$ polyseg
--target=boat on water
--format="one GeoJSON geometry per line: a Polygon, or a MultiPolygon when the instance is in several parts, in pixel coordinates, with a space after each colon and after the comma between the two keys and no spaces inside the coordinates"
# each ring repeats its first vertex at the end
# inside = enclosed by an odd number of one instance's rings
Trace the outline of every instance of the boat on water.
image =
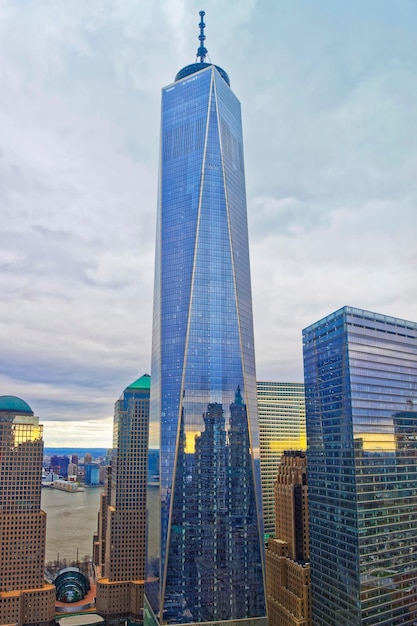
{"type": "Polygon", "coordinates": [[[50,481],[42,481],[42,487],[47,487],[64,491],[72,493],[79,492],[83,492],[84,488],[77,482],[66,481],[61,479],[50,481]]]}

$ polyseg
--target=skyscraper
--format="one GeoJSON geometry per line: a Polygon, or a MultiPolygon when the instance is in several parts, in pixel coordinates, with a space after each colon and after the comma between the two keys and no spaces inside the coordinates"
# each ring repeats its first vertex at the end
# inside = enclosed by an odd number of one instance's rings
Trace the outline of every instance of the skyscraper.
{"type": "Polygon", "coordinates": [[[278,468],[275,485],[276,527],[275,538],[269,538],[266,551],[267,591],[269,626],[311,626],[310,574],[309,549],[307,467],[305,451],[290,450],[283,453],[278,468]]]}
{"type": "Polygon", "coordinates": [[[303,383],[285,382],[257,381],[258,414],[259,424],[262,492],[265,533],[271,534],[275,533],[275,502],[274,487],[282,455],[285,450],[306,450],[305,400],[303,383]]]}
{"type": "Polygon", "coordinates": [[[182,69],[162,93],[161,153],[156,256],[152,368],[150,448],[160,447],[160,568],[152,572],[159,581],[159,588],[148,587],[146,615],[149,620],[173,623],[250,619],[254,623],[265,623],[265,610],[262,513],[252,311],[240,104],[230,88],[230,81],[225,71],[206,61],[203,13],[201,11],[199,61],[182,69]]]}
{"type": "Polygon", "coordinates": [[[416,579],[417,575],[417,449],[417,341],[417,324],[399,319],[345,306],[303,331],[308,453],[310,541],[313,623],[318,626],[345,624],[349,626],[415,624],[417,619],[416,579]]]}
{"type": "Polygon", "coordinates": [[[64,478],[67,478],[68,474],[68,467],[70,460],[66,455],[58,456],[60,455],[52,455],[50,462],[50,467],[51,471],[59,475],[64,478]]]}
{"type": "Polygon", "coordinates": [[[98,463],[90,463],[85,465],[84,470],[84,481],[86,485],[91,486],[98,486],[100,483],[100,467],[98,463]]]}
{"type": "Polygon", "coordinates": [[[46,515],[41,509],[41,485],[43,454],[43,427],[28,404],[19,398],[12,396],[0,396],[0,624],[6,624],[50,626],[55,623],[55,586],[45,583],[44,574],[46,523],[46,515]]]}
{"type": "Polygon", "coordinates": [[[145,570],[145,555],[147,464],[150,388],[150,376],[145,374],[126,388],[122,396],[115,404],[112,461],[108,477],[107,489],[101,500],[98,532],[95,538],[94,557],[97,575],[97,612],[107,619],[110,624],[124,623],[127,617],[131,623],[141,622],[143,618],[143,605],[145,570]]]}

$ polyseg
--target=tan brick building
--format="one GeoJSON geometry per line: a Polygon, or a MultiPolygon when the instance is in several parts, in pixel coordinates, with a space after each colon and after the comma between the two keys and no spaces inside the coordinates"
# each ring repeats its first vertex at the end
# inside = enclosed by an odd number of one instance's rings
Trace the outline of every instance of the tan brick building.
{"type": "Polygon", "coordinates": [[[307,465],[305,451],[285,451],[280,461],[275,487],[276,527],[276,539],[269,539],[266,551],[266,579],[269,626],[311,626],[310,573],[309,555],[307,465]]]}
{"type": "Polygon", "coordinates": [[[55,623],[55,587],[44,582],[45,541],[46,537],[46,515],[41,509],[41,483],[43,452],[43,428],[27,403],[15,396],[0,396],[0,624],[16,624],[20,626],[48,626],[55,623]]]}
{"type": "Polygon", "coordinates": [[[143,619],[143,608],[146,544],[146,501],[149,413],[150,387],[150,375],[144,375],[124,390],[124,394],[116,403],[115,408],[112,462],[108,475],[106,491],[102,493],[97,532],[94,543],[94,559],[97,577],[96,606],[97,612],[105,618],[108,624],[124,623],[127,617],[131,623],[141,623],[143,619]]]}

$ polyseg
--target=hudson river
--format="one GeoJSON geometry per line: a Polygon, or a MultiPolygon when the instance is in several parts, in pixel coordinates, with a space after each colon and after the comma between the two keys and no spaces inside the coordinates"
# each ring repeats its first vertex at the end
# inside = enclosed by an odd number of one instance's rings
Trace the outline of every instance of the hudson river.
{"type": "Polygon", "coordinates": [[[56,560],[59,553],[59,559],[76,560],[78,547],[78,556],[81,561],[85,555],[92,556],[93,533],[97,530],[97,516],[99,508],[100,493],[103,491],[103,487],[87,488],[82,492],[72,493],[43,487],[41,500],[42,508],[47,514],[46,550],[45,561],[56,560]]]}
{"type": "MultiPolygon", "coordinates": [[[[79,561],[85,556],[92,556],[93,535],[97,528],[97,518],[100,500],[100,494],[105,487],[87,488],[82,492],[72,493],[44,487],[42,491],[42,508],[47,514],[46,551],[45,562],[56,560],[59,553],[59,559],[77,560],[77,547],[79,561]]],[[[151,488],[148,492],[148,506],[150,518],[154,520],[158,513],[159,491],[151,488]]],[[[151,554],[157,553],[151,539],[149,550],[151,554]]]]}

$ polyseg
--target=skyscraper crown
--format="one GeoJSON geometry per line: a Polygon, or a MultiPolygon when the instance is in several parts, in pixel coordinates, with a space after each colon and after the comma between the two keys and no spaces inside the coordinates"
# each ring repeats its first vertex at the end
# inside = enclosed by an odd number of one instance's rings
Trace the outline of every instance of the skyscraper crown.
{"type": "Polygon", "coordinates": [[[207,63],[205,60],[208,55],[208,51],[204,44],[206,37],[204,32],[205,24],[203,20],[205,14],[204,10],[199,12],[200,17],[200,21],[199,25],[200,31],[199,37],[200,45],[197,51],[196,62],[186,66],[179,71],[175,77],[175,82],[202,70],[207,67],[214,66],[228,85],[230,88],[230,80],[226,72],[218,66],[211,63],[207,63]]]}

